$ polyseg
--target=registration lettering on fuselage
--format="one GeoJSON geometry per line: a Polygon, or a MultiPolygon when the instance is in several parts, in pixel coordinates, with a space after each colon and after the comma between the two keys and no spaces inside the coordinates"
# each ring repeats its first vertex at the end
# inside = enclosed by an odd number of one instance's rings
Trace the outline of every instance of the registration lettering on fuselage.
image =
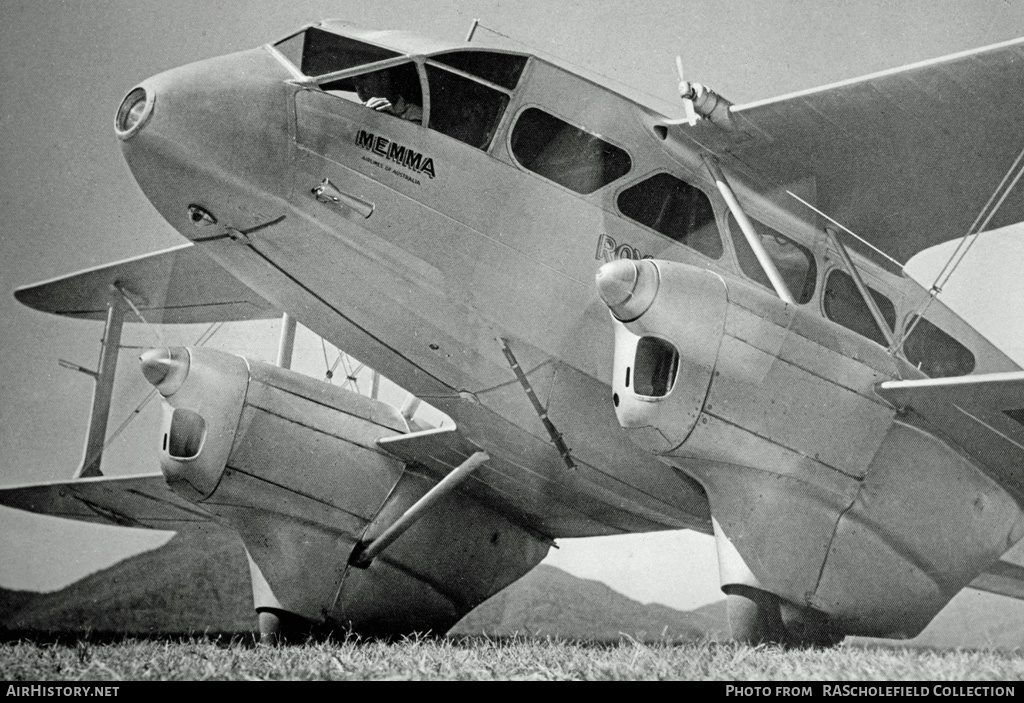
{"type": "Polygon", "coordinates": [[[595,260],[602,260],[607,263],[619,259],[632,259],[637,260],[654,258],[652,255],[644,254],[636,247],[626,243],[618,244],[615,239],[603,232],[599,237],[595,254],[595,260]]]}
{"type": "Polygon", "coordinates": [[[416,174],[424,174],[433,179],[436,175],[433,159],[383,136],[373,134],[364,130],[359,130],[356,136],[355,142],[358,147],[377,155],[416,174]]]}

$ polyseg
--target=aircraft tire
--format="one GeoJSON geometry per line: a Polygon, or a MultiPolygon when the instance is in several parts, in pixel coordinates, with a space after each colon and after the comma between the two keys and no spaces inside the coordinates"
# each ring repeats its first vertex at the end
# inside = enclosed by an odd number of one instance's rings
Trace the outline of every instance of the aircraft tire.
{"type": "Polygon", "coordinates": [[[311,635],[312,623],[293,613],[275,608],[259,608],[257,611],[261,645],[274,645],[292,642],[301,642],[311,635]]]}
{"type": "Polygon", "coordinates": [[[728,619],[731,638],[735,641],[751,645],[764,644],[778,644],[787,645],[791,643],[791,639],[781,617],[779,597],[771,593],[747,586],[737,585],[726,586],[728,619]]]}

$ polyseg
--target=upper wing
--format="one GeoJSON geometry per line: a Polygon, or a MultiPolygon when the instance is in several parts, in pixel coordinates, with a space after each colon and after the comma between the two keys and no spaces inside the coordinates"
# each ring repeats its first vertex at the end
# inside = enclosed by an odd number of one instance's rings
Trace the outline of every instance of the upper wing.
{"type": "Polygon", "coordinates": [[[84,521],[133,527],[180,531],[203,525],[211,520],[210,514],[173,493],[167,485],[162,473],[110,478],[106,477],[88,478],[0,489],[0,505],[42,514],[84,521]]]}
{"type": "MultiPolygon", "coordinates": [[[[1024,38],[823,87],[731,108],[738,129],[730,134],[704,123],[692,130],[677,128],[717,153],[730,154],[775,185],[804,184],[812,178],[817,207],[902,263],[923,249],[965,234],[1024,147],[1024,132],[1019,117],[1024,111],[1024,38]]],[[[988,230],[1024,220],[1023,185],[1009,194],[988,230]]]]}
{"type": "Polygon", "coordinates": [[[876,391],[903,412],[917,415],[984,466],[986,473],[1008,490],[1019,501],[1024,501],[1024,371],[949,378],[882,382],[876,391]]]}
{"type": "Polygon", "coordinates": [[[159,252],[101,266],[17,289],[14,296],[25,305],[45,312],[85,319],[105,319],[114,284],[123,288],[151,323],[202,323],[218,321],[265,319],[280,316],[273,306],[224,270],[198,248],[189,243],[159,252]]]}

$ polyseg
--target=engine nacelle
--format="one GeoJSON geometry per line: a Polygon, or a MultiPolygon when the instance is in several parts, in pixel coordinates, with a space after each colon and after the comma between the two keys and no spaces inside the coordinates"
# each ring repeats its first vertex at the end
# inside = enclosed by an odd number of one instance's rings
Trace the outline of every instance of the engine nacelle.
{"type": "Polygon", "coordinates": [[[720,276],[703,269],[681,265],[665,266],[663,261],[621,259],[602,267],[598,277],[598,286],[615,319],[615,346],[612,388],[615,411],[620,424],[638,445],[656,454],[665,454],[683,443],[697,422],[710,384],[722,338],[727,301],[725,286],[720,276]]]}
{"type": "Polygon", "coordinates": [[[160,456],[161,467],[171,488],[240,533],[250,559],[256,609],[296,615],[311,626],[351,629],[362,634],[398,634],[420,631],[444,632],[472,608],[525,573],[543,558],[550,544],[458,490],[448,495],[365,568],[350,567],[349,560],[359,541],[372,538],[436,484],[441,476],[407,464],[378,447],[377,440],[410,431],[402,415],[389,405],[277,367],[209,349],[150,350],[143,355],[143,372],[166,399],[160,456]]]}
{"type": "Polygon", "coordinates": [[[926,430],[896,417],[895,409],[874,393],[875,385],[896,375],[895,362],[876,344],[814,314],[786,303],[758,286],[721,278],[695,267],[672,262],[619,260],[605,265],[597,276],[598,290],[617,321],[613,398],[620,423],[638,444],[699,481],[707,492],[718,542],[723,589],[759,589],[783,598],[783,615],[794,621],[818,622],[824,614],[831,628],[845,633],[881,636],[915,636],[953,596],[1024,535],[1021,511],[1007,493],[970,462],[926,430]],[[941,513],[941,531],[932,518],[941,513]]]}

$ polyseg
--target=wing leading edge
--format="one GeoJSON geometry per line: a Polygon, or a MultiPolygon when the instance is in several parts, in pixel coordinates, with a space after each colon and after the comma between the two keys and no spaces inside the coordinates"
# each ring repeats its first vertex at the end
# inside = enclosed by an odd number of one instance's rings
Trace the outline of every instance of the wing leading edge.
{"type": "Polygon", "coordinates": [[[1019,502],[1024,500],[1024,370],[949,378],[882,382],[876,392],[894,405],[906,416],[917,416],[958,446],[982,465],[986,473],[1012,494],[1019,502]]]}
{"type": "Polygon", "coordinates": [[[17,289],[14,296],[26,306],[45,312],[76,318],[104,320],[112,295],[117,295],[115,286],[123,289],[151,323],[200,323],[277,318],[281,313],[272,305],[228,273],[198,248],[189,243],[162,251],[89,269],[17,289]]]}
{"type": "Polygon", "coordinates": [[[131,527],[179,531],[201,528],[213,519],[210,514],[173,493],[160,473],[132,476],[87,478],[6,488],[0,488],[0,505],[40,514],[82,521],[131,527]]]}

